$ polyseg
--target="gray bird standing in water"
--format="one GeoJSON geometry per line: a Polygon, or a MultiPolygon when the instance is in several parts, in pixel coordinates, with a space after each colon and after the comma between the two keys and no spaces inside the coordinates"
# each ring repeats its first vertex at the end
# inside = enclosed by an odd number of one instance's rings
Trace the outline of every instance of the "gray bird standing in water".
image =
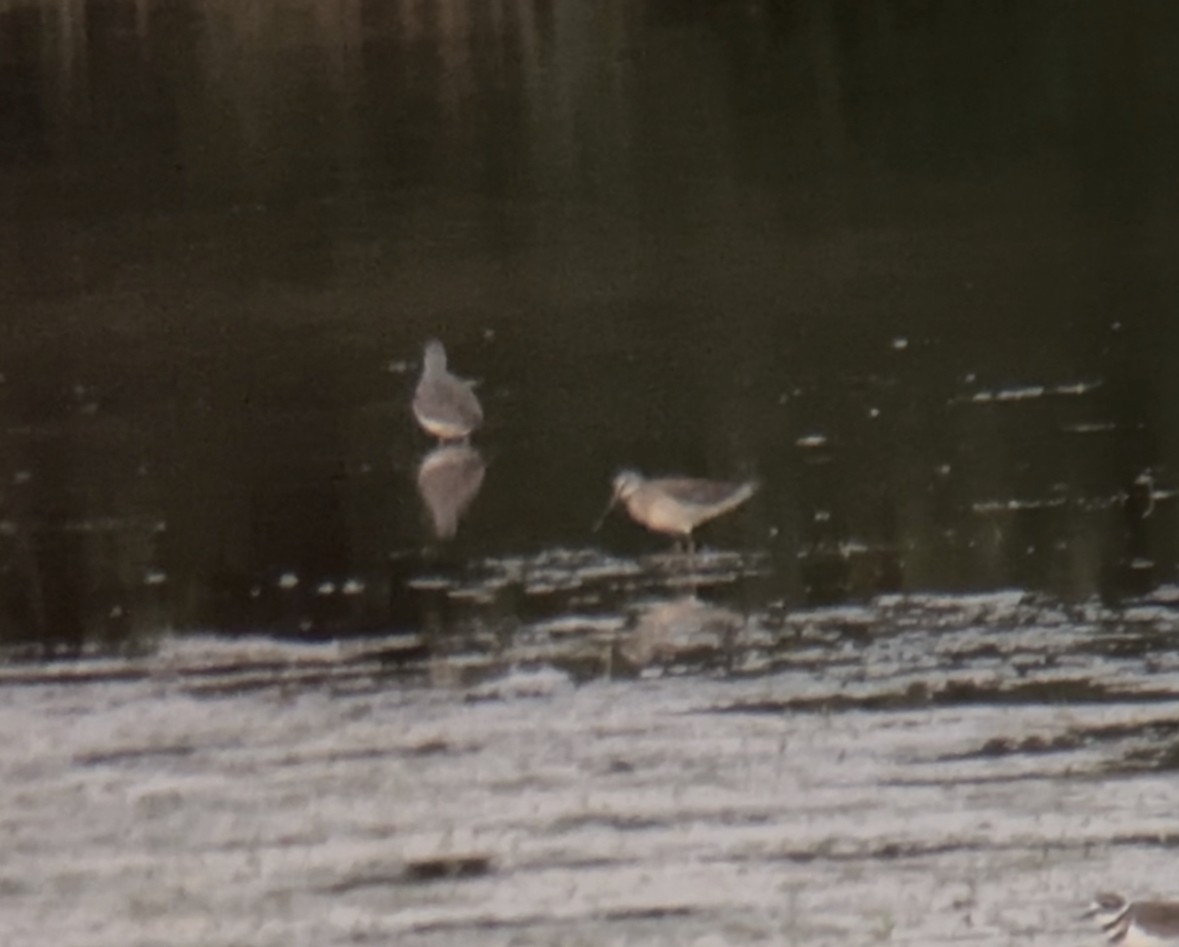
{"type": "Polygon", "coordinates": [[[473,383],[458,377],[448,371],[445,348],[439,340],[431,340],[426,344],[422,374],[417,386],[412,404],[414,415],[423,429],[443,443],[466,440],[470,434],[480,426],[483,420],[482,408],[473,390],[473,383]]]}
{"type": "Polygon", "coordinates": [[[691,552],[693,546],[693,530],[702,524],[736,508],[745,502],[757,491],[756,482],[730,482],[684,477],[649,479],[634,471],[622,471],[615,476],[613,483],[613,497],[606,513],[621,500],[631,518],[653,531],[671,535],[686,541],[691,552]]]}

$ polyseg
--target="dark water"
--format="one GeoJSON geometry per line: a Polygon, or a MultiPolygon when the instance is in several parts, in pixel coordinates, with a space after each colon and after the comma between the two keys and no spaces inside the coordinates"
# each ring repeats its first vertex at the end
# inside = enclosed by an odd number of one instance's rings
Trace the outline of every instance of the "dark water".
{"type": "Polygon", "coordinates": [[[713,584],[726,605],[781,607],[864,599],[881,593],[1026,588],[1074,601],[1142,593],[1175,579],[1179,296],[1174,47],[1179,10],[1168,5],[711,2],[106,2],[27,3],[0,4],[0,558],[0,634],[8,644],[102,649],[146,642],[160,629],[270,630],[307,636],[422,629],[474,610],[494,628],[542,614],[607,611],[664,575],[663,543],[618,516],[591,534],[616,468],[758,478],[763,487],[750,507],[702,533],[706,546],[740,551],[713,584]],[[488,423],[475,440],[487,468],[453,541],[435,541],[416,483],[429,444],[407,410],[423,341],[444,338],[459,372],[478,378],[488,423]],[[564,577],[541,597],[528,584],[556,561],[564,577]]]}

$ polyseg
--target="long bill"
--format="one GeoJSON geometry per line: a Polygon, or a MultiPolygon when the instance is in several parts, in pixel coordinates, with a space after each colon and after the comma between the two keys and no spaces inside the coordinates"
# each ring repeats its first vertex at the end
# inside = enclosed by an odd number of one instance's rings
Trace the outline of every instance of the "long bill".
{"type": "Polygon", "coordinates": [[[592,533],[599,531],[605,520],[617,503],[619,498],[618,494],[614,493],[602,513],[598,518],[592,528],[592,533]]]}

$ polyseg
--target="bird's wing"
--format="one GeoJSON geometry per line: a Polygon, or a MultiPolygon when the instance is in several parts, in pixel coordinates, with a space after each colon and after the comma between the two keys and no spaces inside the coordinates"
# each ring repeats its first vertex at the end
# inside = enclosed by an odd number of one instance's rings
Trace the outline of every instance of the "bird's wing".
{"type": "Polygon", "coordinates": [[[740,503],[753,493],[753,484],[690,478],[669,478],[657,481],[653,484],[680,503],[697,506],[710,507],[730,503],[740,503]]]}

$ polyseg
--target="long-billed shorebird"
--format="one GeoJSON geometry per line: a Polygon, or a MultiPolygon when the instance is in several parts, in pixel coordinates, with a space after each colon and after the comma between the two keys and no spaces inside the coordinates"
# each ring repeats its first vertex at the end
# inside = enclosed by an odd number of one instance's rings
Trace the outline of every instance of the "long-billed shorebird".
{"type": "Polygon", "coordinates": [[[699,526],[738,507],[755,493],[757,486],[755,482],[732,482],[680,477],[648,479],[635,471],[621,471],[613,478],[613,497],[598,525],[618,501],[624,504],[631,518],[653,531],[670,535],[686,541],[689,552],[693,549],[693,531],[699,526]]]}
{"type": "Polygon", "coordinates": [[[1085,913],[1086,917],[1094,919],[1106,936],[1107,942],[1125,947],[1157,947],[1168,944],[1179,944],[1179,902],[1169,901],[1138,901],[1130,902],[1120,895],[1113,893],[1098,894],[1085,913]]]}
{"type": "Polygon", "coordinates": [[[459,378],[448,371],[445,348],[440,341],[432,340],[426,344],[422,374],[415,391],[412,408],[416,418],[425,431],[444,443],[464,440],[481,425],[483,418],[482,408],[474,392],[472,382],[459,378]]]}

